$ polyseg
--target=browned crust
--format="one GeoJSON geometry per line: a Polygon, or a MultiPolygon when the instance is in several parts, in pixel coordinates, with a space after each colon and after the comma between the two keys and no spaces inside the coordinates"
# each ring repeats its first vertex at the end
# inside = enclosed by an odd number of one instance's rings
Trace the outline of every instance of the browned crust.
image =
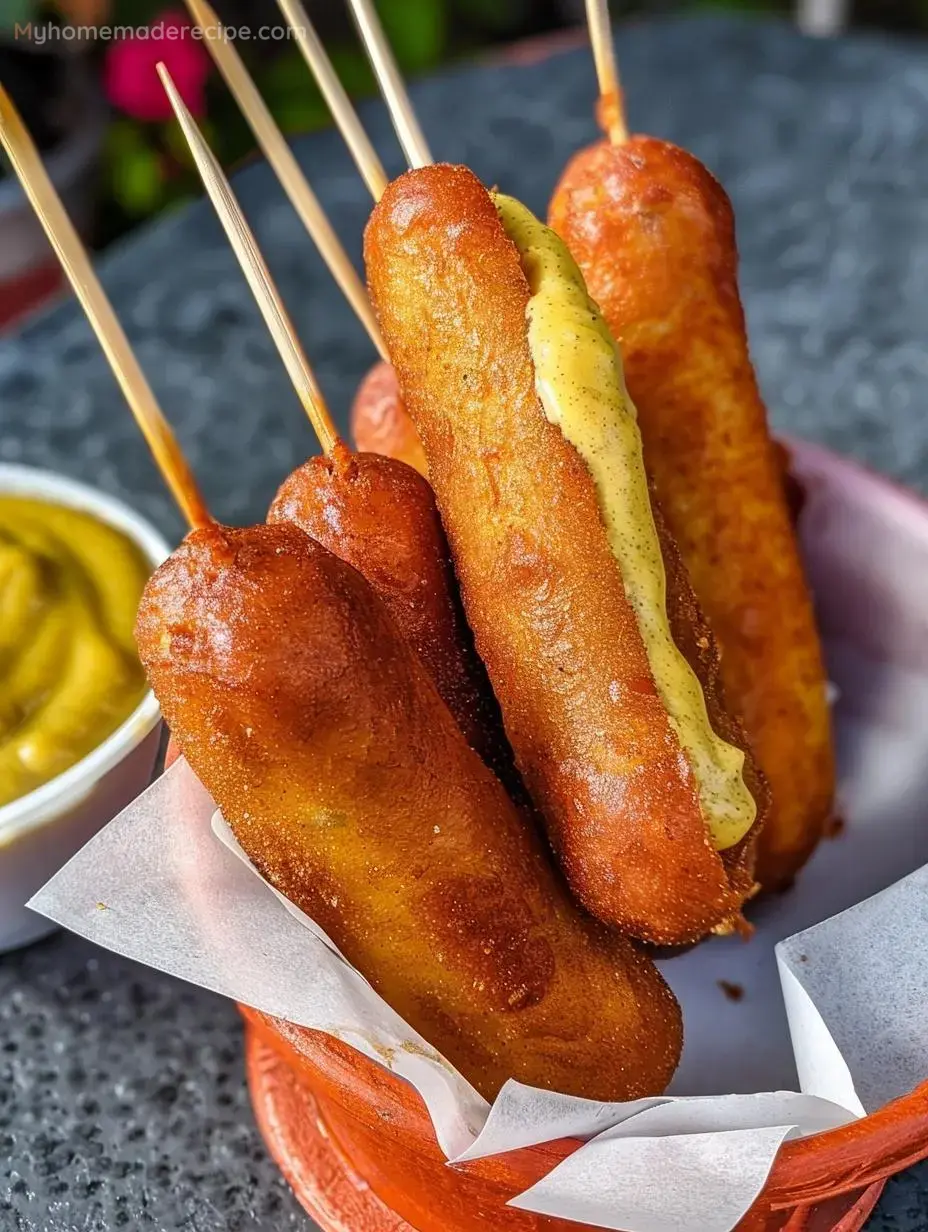
{"type": "Polygon", "coordinates": [[[373,366],[359,385],[351,410],[350,420],[352,437],[359,451],[386,455],[407,463],[423,476],[428,477],[427,460],[420,440],[403,401],[395,371],[389,363],[380,361],[373,366]]]}
{"type": "MultiPolygon", "coordinates": [[[[756,892],[755,870],[757,843],[769,815],[770,801],[769,786],[757,763],[742,723],[727,705],[724,692],[719,649],[686,571],[678,548],[670,533],[656,496],[652,493],[652,504],[667,580],[668,617],[674,640],[700,681],[713,730],[724,739],[745,751],[744,778],[758,808],[754,824],[741,841],[720,854],[731,884],[743,902],[756,892]]],[[[716,926],[716,932],[742,931],[746,926],[737,911],[716,926]]]]}
{"type": "Polygon", "coordinates": [[[736,916],[748,890],[738,873],[733,882],[709,840],[690,769],[657,693],[640,634],[608,543],[591,477],[574,449],[545,417],[537,396],[524,316],[530,292],[518,257],[483,186],[466,167],[435,166],[408,173],[392,183],[373,213],[364,240],[370,289],[406,400],[428,456],[430,476],[451,544],[466,610],[498,699],[519,768],[546,824],[573,891],[593,914],[639,938],[664,945],[694,940],[736,916]]]}
{"type": "Polygon", "coordinates": [[[678,1005],[652,964],[624,940],[588,920],[570,901],[530,825],[465,741],[425,670],[361,575],[290,524],[231,530],[216,527],[192,533],[148,583],[140,609],[137,634],[141,657],[176,740],[253,861],[273,885],[309,914],[391,1005],[490,1099],[507,1078],[595,1099],[622,1099],[661,1092],[678,1062],[682,1032],[678,1005]]]}
{"type": "Polygon", "coordinates": [[[550,223],[567,242],[622,349],[628,386],[638,410],[648,468],[668,523],[722,651],[722,673],[728,700],[743,716],[748,735],[771,786],[773,807],[759,844],[758,877],[767,889],[788,883],[816,845],[833,804],[834,770],[821,650],[783,486],[782,460],[772,442],[750,357],[737,280],[737,255],[732,208],[723,188],[694,157],[668,143],[637,136],[621,147],[603,141],[581,152],[571,161],[551,201],[550,223]]]}
{"type": "Polygon", "coordinates": [[[430,484],[413,469],[399,460],[372,453],[355,454],[339,443],[330,457],[315,456],[287,476],[269,510],[268,522],[290,521],[358,570],[374,588],[397,625],[421,659],[469,743],[514,790],[518,788],[511,751],[504,735],[499,709],[461,607],[448,546],[430,484]]]}

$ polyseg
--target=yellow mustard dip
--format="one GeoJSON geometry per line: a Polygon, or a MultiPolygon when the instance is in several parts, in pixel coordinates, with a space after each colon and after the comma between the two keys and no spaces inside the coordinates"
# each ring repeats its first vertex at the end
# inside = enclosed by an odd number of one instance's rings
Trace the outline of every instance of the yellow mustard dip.
{"type": "Polygon", "coordinates": [[[63,506],[15,496],[0,496],[0,807],[54,778],[93,750],[131,714],[147,691],[134,643],[133,628],[138,603],[150,569],[142,553],[125,535],[88,514],[63,506]]]}
{"type": "Polygon", "coordinates": [[[504,228],[516,246],[532,293],[527,312],[529,346],[535,368],[537,392],[548,420],[557,426],[582,458],[594,482],[610,547],[617,560],[627,598],[635,613],[657,690],[695,774],[702,812],[713,845],[720,851],[737,843],[751,828],[757,806],[743,779],[744,752],[718,737],[711,727],[700,682],[671,637],[666,604],[666,575],[651,506],[636,412],[626,389],[620,353],[595,303],[590,299],[581,273],[562,241],[521,203],[502,194],[492,194],[504,228]]]}

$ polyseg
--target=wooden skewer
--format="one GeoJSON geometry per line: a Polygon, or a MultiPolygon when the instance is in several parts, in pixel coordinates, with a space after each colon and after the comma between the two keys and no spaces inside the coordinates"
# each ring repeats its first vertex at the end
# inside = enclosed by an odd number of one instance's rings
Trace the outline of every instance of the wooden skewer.
{"type": "Polygon", "coordinates": [[[188,9],[202,31],[212,56],[268,161],[338,284],[369,336],[382,359],[387,357],[385,344],[363,284],[284,137],[235,48],[223,35],[220,19],[207,0],[186,0],[188,9]]]}
{"type": "Polygon", "coordinates": [[[191,528],[195,529],[213,524],[197,484],[96,274],[82,243],[54,188],[33,142],[8,93],[0,85],[0,141],[27,196],[103,349],[111,368],[167,484],[191,528]]]}
{"type": "Polygon", "coordinates": [[[375,201],[379,200],[388,182],[387,174],[353,107],[345,90],[300,0],[276,0],[293,33],[298,47],[313,75],[336,123],[375,201]]]}
{"type": "Polygon", "coordinates": [[[189,147],[205,187],[243,271],[288,372],[292,383],[316,433],[324,453],[330,455],[339,439],[331,414],[268,269],[226,177],[177,91],[165,65],[159,62],[157,70],[189,147]]]}
{"type": "Polygon", "coordinates": [[[371,0],[349,0],[349,5],[366,51],[385,99],[402,148],[411,167],[429,166],[433,161],[428,145],[414,112],[405,86],[382,27],[371,0]]]}
{"type": "Polygon", "coordinates": [[[612,143],[616,145],[625,144],[629,137],[609,15],[608,0],[586,0],[586,11],[600,95],[600,120],[612,143]]]}

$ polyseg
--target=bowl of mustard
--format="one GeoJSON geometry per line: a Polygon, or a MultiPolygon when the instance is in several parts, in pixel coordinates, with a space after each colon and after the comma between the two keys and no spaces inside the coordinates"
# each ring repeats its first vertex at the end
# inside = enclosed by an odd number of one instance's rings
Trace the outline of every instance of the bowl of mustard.
{"type": "Polygon", "coordinates": [[[51,930],[53,924],[25,908],[25,901],[93,835],[149,784],[160,740],[160,714],[137,657],[133,633],[136,610],[146,579],[171,550],[157,530],[122,502],[88,486],[39,469],[0,464],[0,952],[25,944],[51,930]]]}

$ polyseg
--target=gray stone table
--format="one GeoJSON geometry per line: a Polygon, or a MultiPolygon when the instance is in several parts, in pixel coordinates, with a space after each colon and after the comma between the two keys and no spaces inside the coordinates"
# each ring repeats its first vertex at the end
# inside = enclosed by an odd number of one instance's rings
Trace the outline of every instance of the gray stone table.
{"type": "MultiPolygon", "coordinates": [[[[825,43],[805,40],[787,25],[708,18],[627,27],[619,40],[633,123],[693,149],[725,181],[738,211],[743,286],[758,368],[776,426],[825,442],[925,492],[928,484],[928,58],[925,45],[861,37],[825,43]]],[[[242,1079],[240,1030],[231,1005],[61,935],[0,963],[0,1229],[21,1232],[94,1232],[122,1228],[211,1232],[304,1230],[310,1226],[267,1158],[252,1123],[242,1079]]],[[[103,261],[104,281],[219,517],[234,522],[261,519],[277,482],[315,445],[211,211],[201,203],[136,234],[103,261]]],[[[0,459],[49,466],[97,483],[134,503],[175,537],[181,527],[86,325],[68,302],[0,343],[0,459]]],[[[591,67],[584,51],[565,51],[541,62],[460,68],[419,84],[413,94],[437,155],[468,163],[542,212],[561,166],[575,148],[593,138],[591,67]]],[[[236,185],[334,407],[343,414],[372,351],[331,283],[265,165],[240,172],[236,185]]],[[[350,250],[357,254],[369,202],[336,135],[327,132],[299,142],[297,151],[350,250]]],[[[873,1230],[928,1229],[928,1169],[922,1167],[889,1185],[873,1230]]],[[[363,113],[392,172],[401,165],[383,110],[372,104],[363,113]]]]}

